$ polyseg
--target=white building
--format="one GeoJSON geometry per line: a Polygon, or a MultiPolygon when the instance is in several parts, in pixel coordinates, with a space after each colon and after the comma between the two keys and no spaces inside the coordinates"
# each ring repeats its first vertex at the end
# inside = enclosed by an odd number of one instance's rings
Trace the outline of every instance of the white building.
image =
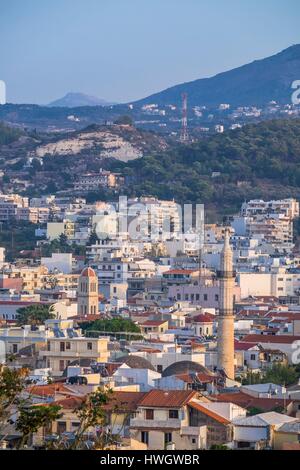
{"type": "Polygon", "coordinates": [[[65,274],[70,274],[72,271],[72,254],[68,253],[52,253],[51,257],[42,257],[41,260],[41,264],[47,267],[49,272],[53,272],[57,271],[61,272],[65,274]]]}

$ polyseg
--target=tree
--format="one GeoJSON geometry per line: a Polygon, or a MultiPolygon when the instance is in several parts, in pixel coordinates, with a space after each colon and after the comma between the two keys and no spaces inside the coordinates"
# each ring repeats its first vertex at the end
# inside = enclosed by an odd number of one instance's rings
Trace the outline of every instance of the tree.
{"type": "MultiPolygon", "coordinates": [[[[87,431],[92,427],[99,426],[104,426],[106,418],[106,415],[104,407],[111,399],[113,392],[111,389],[103,389],[99,388],[94,393],[89,394],[75,412],[79,418],[80,424],[75,436],[75,440],[70,447],[72,449],[77,449],[81,447],[85,439],[84,436],[87,431]]],[[[97,442],[98,448],[105,448],[105,437],[106,433],[101,432],[98,436],[98,440],[97,442]]]]}
{"type": "Polygon", "coordinates": [[[10,368],[4,365],[0,364],[0,434],[5,436],[5,429],[9,423],[12,412],[12,408],[18,405],[20,400],[20,394],[24,389],[26,385],[26,379],[28,375],[28,371],[26,368],[16,369],[10,368]]]}
{"type": "Polygon", "coordinates": [[[26,445],[28,445],[29,438],[32,434],[37,432],[41,428],[45,427],[45,426],[61,417],[61,412],[60,414],[61,407],[57,405],[47,404],[46,406],[38,405],[24,406],[19,409],[19,414],[18,418],[16,422],[16,430],[21,432],[22,436],[17,448],[22,449],[26,445]]]}
{"type": "Polygon", "coordinates": [[[89,238],[88,245],[92,245],[96,244],[99,240],[99,239],[95,230],[95,228],[91,233],[89,238]]]}
{"type": "Polygon", "coordinates": [[[54,319],[56,315],[54,312],[53,305],[49,306],[49,305],[40,304],[38,305],[29,305],[31,306],[21,308],[17,310],[17,321],[18,325],[25,325],[27,324],[35,326],[38,325],[43,325],[46,320],[50,319],[54,319]]]}
{"type": "Polygon", "coordinates": [[[133,121],[131,117],[127,115],[122,115],[114,121],[114,124],[121,125],[127,125],[131,126],[133,125],[133,121]]]}
{"type": "Polygon", "coordinates": [[[262,383],[262,375],[260,372],[256,372],[248,371],[245,377],[242,378],[242,385],[252,385],[262,383]]]}
{"type": "Polygon", "coordinates": [[[91,335],[95,332],[97,335],[97,331],[117,332],[132,333],[140,333],[141,331],[139,326],[129,319],[125,319],[120,317],[117,317],[112,319],[100,319],[93,322],[87,322],[82,324],[82,329],[85,330],[86,334],[91,334],[91,335]]]}
{"type": "Polygon", "coordinates": [[[68,244],[68,240],[67,236],[63,233],[61,233],[59,237],[59,243],[61,247],[66,247],[68,244]]]}
{"type": "Polygon", "coordinates": [[[263,379],[263,383],[274,383],[280,385],[291,385],[297,382],[298,378],[298,374],[294,366],[278,364],[273,364],[272,368],[268,369],[263,379]]]}
{"type": "Polygon", "coordinates": [[[1,439],[5,439],[6,435],[10,432],[10,427],[13,425],[17,431],[21,432],[22,436],[17,446],[21,450],[28,441],[29,436],[40,428],[59,418],[59,407],[55,405],[39,406],[32,406],[31,397],[23,393],[26,389],[26,381],[28,377],[28,369],[24,368],[18,369],[8,367],[5,365],[0,365],[0,429],[1,439]]]}
{"type": "Polygon", "coordinates": [[[280,385],[290,385],[296,383],[298,379],[299,375],[296,369],[296,367],[288,365],[278,364],[274,364],[271,368],[265,371],[259,372],[255,372],[249,371],[246,376],[242,380],[242,385],[251,385],[263,383],[272,383],[280,385]]]}

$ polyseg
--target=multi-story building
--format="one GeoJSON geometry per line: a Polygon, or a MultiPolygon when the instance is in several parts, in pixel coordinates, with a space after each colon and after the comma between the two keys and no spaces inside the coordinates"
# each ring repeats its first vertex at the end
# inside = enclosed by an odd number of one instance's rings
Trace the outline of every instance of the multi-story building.
{"type": "Polygon", "coordinates": [[[2,195],[0,197],[0,222],[7,222],[11,220],[16,219],[18,209],[20,209],[28,207],[28,198],[20,196],[17,194],[2,195]]]}
{"type": "Polygon", "coordinates": [[[87,359],[91,362],[107,362],[109,356],[108,347],[109,338],[105,337],[101,338],[91,338],[68,336],[58,334],[57,337],[49,338],[47,342],[47,349],[40,351],[40,357],[46,362],[46,366],[52,369],[53,376],[61,376],[67,366],[78,361],[78,365],[82,359],[87,359]]]}
{"type": "Polygon", "coordinates": [[[296,268],[289,268],[281,266],[283,267],[273,267],[268,270],[258,271],[239,272],[237,277],[241,292],[241,298],[245,298],[251,296],[267,296],[284,297],[286,296],[291,297],[300,294],[300,270],[296,268]]]}
{"type": "Polygon", "coordinates": [[[194,426],[190,424],[188,404],[196,398],[197,392],[193,391],[177,390],[150,390],[140,401],[137,408],[135,417],[131,419],[130,426],[131,436],[141,442],[147,444],[149,450],[182,450],[205,449],[207,444],[206,441],[206,426],[198,425],[194,426]]]}
{"type": "Polygon", "coordinates": [[[256,200],[251,200],[242,204],[241,213],[242,216],[255,216],[261,214],[275,213],[279,213],[283,214],[292,219],[299,217],[299,203],[296,199],[292,199],[274,200],[270,201],[256,200]]]}
{"type": "Polygon", "coordinates": [[[50,210],[49,208],[43,207],[18,207],[16,211],[16,220],[22,220],[27,221],[33,223],[40,223],[42,224],[47,222],[49,218],[50,210]]]}
{"type": "Polygon", "coordinates": [[[48,272],[47,268],[44,266],[23,266],[19,267],[15,266],[11,266],[4,271],[5,276],[9,279],[17,279],[15,280],[22,279],[22,290],[32,293],[37,289],[41,289],[44,285],[44,276],[46,276],[48,272]]]}
{"type": "Polygon", "coordinates": [[[74,186],[74,190],[79,193],[86,193],[92,191],[98,191],[101,187],[108,188],[114,188],[120,186],[124,182],[124,178],[119,174],[104,170],[101,169],[99,173],[89,173],[81,175],[75,183],[74,186]]]}
{"type": "Polygon", "coordinates": [[[64,220],[61,222],[48,222],[47,225],[47,237],[50,241],[53,240],[58,239],[62,234],[64,235],[69,239],[75,236],[75,223],[69,220],[64,220]]]}

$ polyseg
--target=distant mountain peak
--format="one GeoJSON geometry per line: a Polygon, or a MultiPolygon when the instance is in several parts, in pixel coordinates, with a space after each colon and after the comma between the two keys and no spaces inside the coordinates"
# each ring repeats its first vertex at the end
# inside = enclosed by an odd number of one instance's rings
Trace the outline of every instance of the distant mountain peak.
{"type": "Polygon", "coordinates": [[[48,106],[53,107],[67,107],[74,108],[72,107],[91,106],[109,106],[113,104],[97,97],[78,92],[68,92],[65,96],[50,103],[48,106]]]}

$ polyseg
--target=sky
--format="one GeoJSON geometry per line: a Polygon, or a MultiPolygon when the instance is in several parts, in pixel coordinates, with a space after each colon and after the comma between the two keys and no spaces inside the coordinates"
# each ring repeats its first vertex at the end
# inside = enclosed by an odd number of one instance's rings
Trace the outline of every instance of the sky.
{"type": "Polygon", "coordinates": [[[276,53],[294,44],[300,43],[300,0],[0,0],[0,79],[6,82],[7,102],[46,104],[70,92],[81,92],[114,102],[130,102],[176,84],[212,75],[276,53]]]}

